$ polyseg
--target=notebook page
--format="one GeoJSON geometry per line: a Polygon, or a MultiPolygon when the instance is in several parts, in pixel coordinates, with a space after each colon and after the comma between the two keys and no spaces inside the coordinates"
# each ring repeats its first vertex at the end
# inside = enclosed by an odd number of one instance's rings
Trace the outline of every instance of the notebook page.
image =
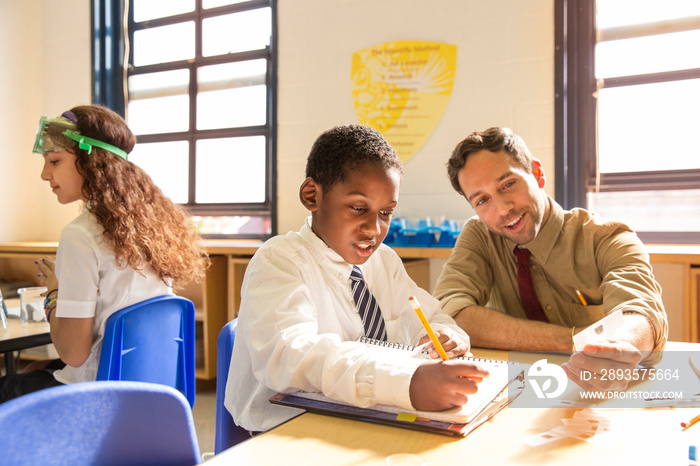
{"type": "MultiPolygon", "coordinates": [[[[499,399],[510,380],[509,373],[513,374],[509,369],[509,364],[503,361],[483,360],[476,358],[465,358],[482,364],[490,373],[490,377],[486,378],[479,384],[477,393],[468,396],[468,400],[465,405],[444,411],[435,412],[408,410],[394,406],[382,405],[377,405],[367,408],[385,412],[412,415],[423,418],[460,424],[468,423],[484,409],[491,402],[499,399]]],[[[291,393],[300,397],[338,404],[348,404],[339,401],[330,399],[318,392],[300,392],[291,393]]]]}

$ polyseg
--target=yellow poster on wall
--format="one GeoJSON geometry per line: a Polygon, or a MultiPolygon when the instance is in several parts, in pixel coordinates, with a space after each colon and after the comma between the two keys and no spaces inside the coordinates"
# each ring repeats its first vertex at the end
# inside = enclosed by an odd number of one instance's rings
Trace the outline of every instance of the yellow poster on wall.
{"type": "Polygon", "coordinates": [[[457,46],[438,42],[418,41],[391,41],[358,51],[353,54],[351,70],[351,87],[353,103],[360,123],[378,129],[396,150],[401,160],[405,163],[423,146],[441,118],[446,108],[452,91],[456,68],[457,46]]]}

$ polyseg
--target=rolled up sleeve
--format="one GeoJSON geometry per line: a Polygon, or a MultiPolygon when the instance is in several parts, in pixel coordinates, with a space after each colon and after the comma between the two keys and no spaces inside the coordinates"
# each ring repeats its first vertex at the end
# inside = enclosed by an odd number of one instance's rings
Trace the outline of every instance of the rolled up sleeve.
{"type": "Polygon", "coordinates": [[[485,240],[485,236],[477,234],[480,227],[479,219],[470,219],[460,234],[451,255],[444,267],[434,290],[433,295],[440,301],[443,312],[451,316],[455,316],[463,309],[474,305],[485,306],[490,298],[490,291],[493,286],[493,276],[491,263],[485,253],[491,246],[485,240]]]}

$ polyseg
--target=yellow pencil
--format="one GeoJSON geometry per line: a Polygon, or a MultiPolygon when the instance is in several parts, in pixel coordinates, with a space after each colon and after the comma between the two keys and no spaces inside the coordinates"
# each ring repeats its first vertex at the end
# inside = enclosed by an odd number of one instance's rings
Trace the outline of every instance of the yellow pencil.
{"type": "Polygon", "coordinates": [[[681,422],[681,427],[685,430],[692,426],[700,421],[700,415],[699,415],[687,422],[681,422]]]}
{"type": "Polygon", "coordinates": [[[446,361],[449,359],[437,336],[430,325],[423,313],[417,300],[414,296],[410,296],[409,300],[413,306],[421,322],[425,328],[438,353],[443,360],[446,361]]]}
{"type": "Polygon", "coordinates": [[[575,289],[575,291],[577,295],[583,306],[587,306],[587,303],[584,297],[581,292],[577,289],[575,289]]]}

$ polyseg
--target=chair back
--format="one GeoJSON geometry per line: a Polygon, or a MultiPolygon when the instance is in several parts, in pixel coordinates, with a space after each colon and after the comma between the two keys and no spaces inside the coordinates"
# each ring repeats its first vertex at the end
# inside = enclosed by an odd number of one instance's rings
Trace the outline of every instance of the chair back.
{"type": "Polygon", "coordinates": [[[191,409],[183,395],[175,389],[159,384],[124,381],[98,381],[71,384],[45,389],[16,398],[0,405],[0,462],[17,466],[30,465],[166,465],[170,466],[199,464],[201,460],[191,409]]]}
{"type": "Polygon", "coordinates": [[[125,308],[114,313],[107,319],[96,380],[129,380],[164,384],[175,388],[183,393],[193,408],[196,394],[195,377],[195,357],[194,304],[189,300],[175,295],[167,295],[149,299],[125,308]]]}
{"type": "Polygon", "coordinates": [[[237,317],[224,326],[219,334],[217,342],[217,373],[216,396],[215,444],[215,455],[225,450],[250,437],[249,432],[235,424],[231,415],[225,407],[224,402],[227,381],[234,342],[237,322],[237,317]]]}

